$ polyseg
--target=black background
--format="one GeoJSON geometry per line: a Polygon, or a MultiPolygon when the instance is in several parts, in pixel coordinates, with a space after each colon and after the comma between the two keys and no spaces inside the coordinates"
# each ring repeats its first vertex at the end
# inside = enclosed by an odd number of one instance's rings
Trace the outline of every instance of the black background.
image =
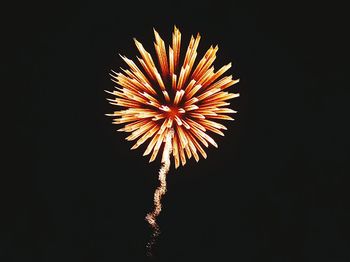
{"type": "Polygon", "coordinates": [[[130,151],[131,143],[124,140],[125,134],[119,133],[104,114],[115,109],[106,102],[104,89],[112,90],[113,85],[108,76],[109,70],[124,66],[117,53],[133,58],[136,54],[132,36],[141,41],[148,50],[152,50],[154,26],[168,44],[174,23],[180,28],[186,45],[191,34],[201,33],[200,55],[212,44],[219,44],[217,67],[232,61],[234,67],[229,71],[242,82],[230,89],[240,93],[241,97],[232,101],[232,107],[239,111],[235,121],[227,123],[228,130],[223,137],[215,136],[220,148],[208,148],[208,158],[197,163],[193,159],[184,167],[169,172],[168,191],[163,200],[164,209],[159,218],[162,233],[154,251],[153,261],[350,261],[348,192],[349,184],[346,180],[349,143],[345,138],[348,133],[346,108],[349,100],[345,67],[349,60],[345,58],[347,27],[345,9],[333,3],[283,1],[276,3],[245,1],[237,2],[204,1],[198,2],[182,1],[137,3],[133,1],[83,1],[71,3],[14,2],[10,8],[13,12],[3,24],[13,49],[4,49],[16,66],[7,65],[5,73],[10,77],[8,88],[16,93],[3,113],[11,120],[9,144],[5,149],[10,159],[4,165],[12,170],[4,172],[2,199],[3,218],[0,251],[4,261],[147,261],[145,246],[151,232],[143,218],[152,207],[153,192],[157,184],[158,159],[150,165],[140,150],[130,151]]]}

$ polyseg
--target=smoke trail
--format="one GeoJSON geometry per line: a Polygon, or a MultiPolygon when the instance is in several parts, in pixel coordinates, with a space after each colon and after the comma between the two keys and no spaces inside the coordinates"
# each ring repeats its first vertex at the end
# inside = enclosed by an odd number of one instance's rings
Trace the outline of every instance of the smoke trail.
{"type": "Polygon", "coordinates": [[[160,171],[159,169],[159,174],[158,178],[161,183],[155,191],[154,196],[154,207],[153,211],[147,214],[145,218],[150,225],[153,230],[153,232],[149,241],[146,246],[148,251],[147,254],[152,257],[152,248],[156,240],[160,233],[160,229],[156,221],[157,216],[159,215],[162,209],[161,198],[166,192],[166,176],[170,168],[170,155],[172,151],[172,140],[174,133],[173,129],[170,129],[165,139],[165,145],[162,157],[162,165],[160,171]]]}

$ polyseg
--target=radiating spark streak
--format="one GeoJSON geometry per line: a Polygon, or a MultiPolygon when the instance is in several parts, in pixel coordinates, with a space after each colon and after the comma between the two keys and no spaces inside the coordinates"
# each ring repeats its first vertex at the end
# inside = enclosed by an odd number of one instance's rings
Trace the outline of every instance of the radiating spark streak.
{"type": "Polygon", "coordinates": [[[165,144],[162,157],[162,165],[159,171],[159,178],[160,184],[155,191],[154,196],[154,207],[153,211],[147,214],[145,218],[150,225],[153,231],[151,238],[147,245],[148,253],[150,255],[152,255],[152,248],[154,244],[156,239],[160,233],[160,229],[156,221],[156,220],[162,209],[161,201],[162,197],[166,192],[166,176],[169,171],[170,167],[170,156],[172,152],[172,139],[174,135],[173,129],[169,129],[166,136],[165,140],[165,144]]]}

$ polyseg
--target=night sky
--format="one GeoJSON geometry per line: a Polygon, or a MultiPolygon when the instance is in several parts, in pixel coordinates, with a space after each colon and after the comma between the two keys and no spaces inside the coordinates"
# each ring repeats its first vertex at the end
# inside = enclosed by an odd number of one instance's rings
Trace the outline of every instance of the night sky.
{"type": "Polygon", "coordinates": [[[341,262],[350,261],[349,237],[348,164],[349,160],[348,125],[349,115],[345,114],[349,98],[348,85],[344,66],[349,60],[345,58],[346,14],[344,8],[318,3],[299,4],[293,1],[274,3],[246,1],[199,1],[146,2],[141,5],[133,1],[79,1],[72,3],[42,3],[29,1],[25,3],[13,3],[10,9],[13,13],[4,24],[15,51],[4,50],[16,64],[5,71],[10,78],[8,89],[15,90],[16,96],[6,101],[12,103],[3,113],[11,119],[9,143],[5,150],[10,158],[5,164],[11,171],[3,172],[2,213],[0,252],[1,261],[46,261],[50,262],[75,261],[260,261],[279,262],[310,261],[341,262]],[[162,233],[155,247],[153,260],[147,257],[145,246],[152,232],[143,217],[152,209],[153,192],[158,184],[157,177],[160,161],[148,163],[149,157],[141,156],[146,146],[134,151],[129,150],[132,145],[105,114],[116,109],[107,103],[104,89],[113,90],[108,72],[125,65],[117,53],[133,58],[138,54],[132,38],[136,37],[153,54],[153,26],[168,45],[174,25],[178,26],[182,34],[182,47],[188,44],[191,34],[201,33],[202,37],[199,49],[200,58],[212,43],[219,45],[216,69],[232,61],[234,66],[228,71],[242,81],[228,90],[240,93],[241,97],[231,100],[231,108],[239,111],[234,121],[225,123],[228,129],[224,137],[213,135],[220,148],[207,148],[208,158],[197,163],[192,158],[187,165],[176,170],[172,167],[168,176],[168,190],[162,202],[165,207],[158,218],[162,233]]]}

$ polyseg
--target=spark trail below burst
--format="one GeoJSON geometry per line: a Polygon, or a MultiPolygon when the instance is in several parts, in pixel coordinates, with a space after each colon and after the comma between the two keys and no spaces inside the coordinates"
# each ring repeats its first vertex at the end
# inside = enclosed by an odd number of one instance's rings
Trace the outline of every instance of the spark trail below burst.
{"type": "Polygon", "coordinates": [[[146,246],[148,255],[152,257],[152,249],[155,242],[160,233],[160,229],[158,224],[157,224],[156,220],[162,209],[161,198],[166,192],[166,176],[169,171],[170,167],[170,157],[172,150],[172,140],[174,133],[173,129],[170,129],[165,139],[165,145],[162,157],[162,165],[159,171],[159,178],[160,184],[155,191],[154,196],[154,207],[153,211],[147,214],[145,218],[152,228],[153,232],[149,241],[146,246]]]}

